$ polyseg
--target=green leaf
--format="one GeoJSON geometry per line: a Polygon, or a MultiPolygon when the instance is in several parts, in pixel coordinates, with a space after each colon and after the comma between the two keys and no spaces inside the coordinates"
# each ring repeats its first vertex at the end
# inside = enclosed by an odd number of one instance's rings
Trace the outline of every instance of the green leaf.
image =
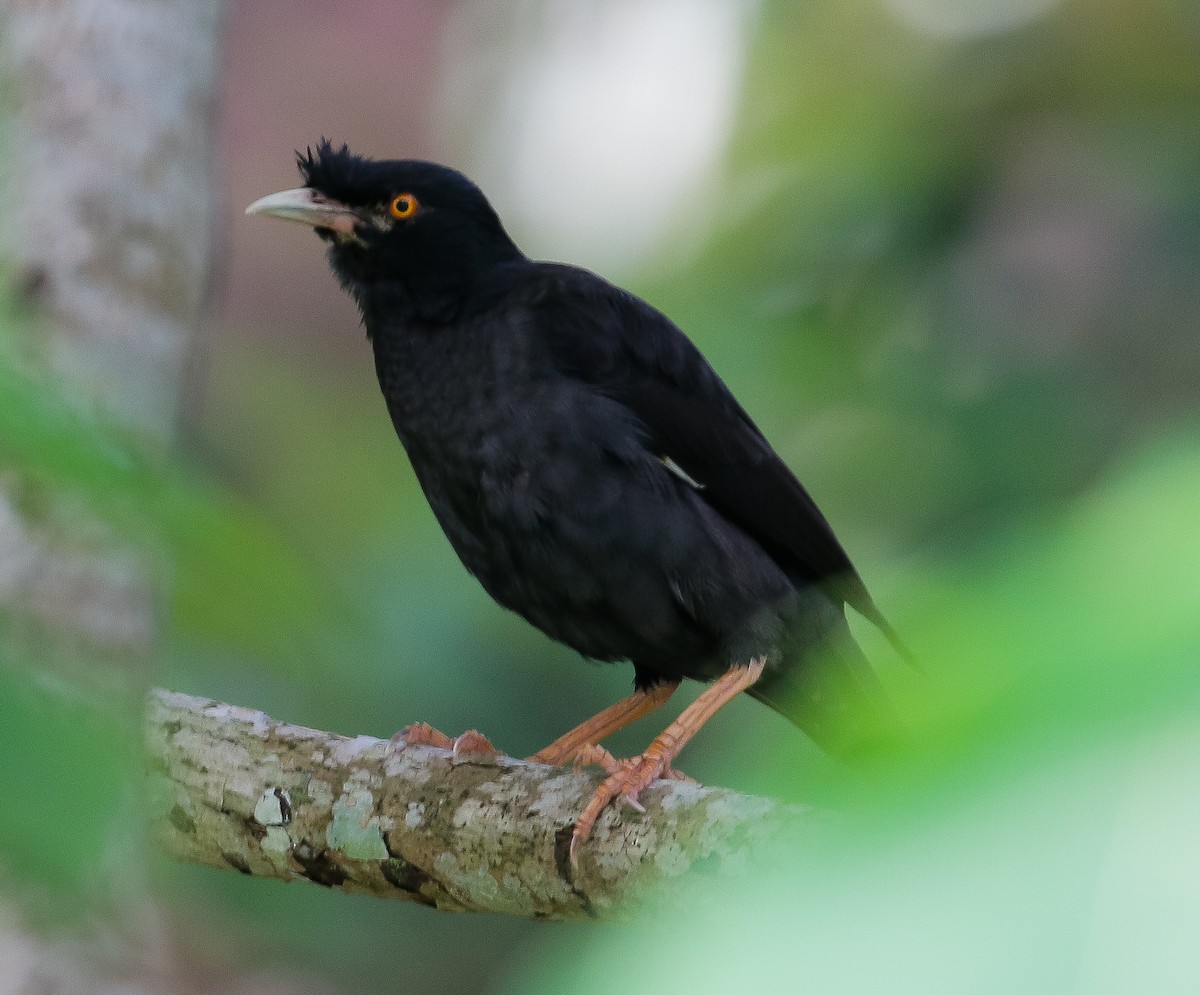
{"type": "Polygon", "coordinates": [[[22,673],[0,660],[0,701],[4,702],[0,730],[0,861],[9,871],[61,891],[82,891],[99,876],[99,868],[121,837],[141,833],[141,816],[136,801],[140,717],[98,707],[95,701],[44,680],[33,679],[34,667],[22,673]],[[122,819],[133,823],[123,829],[122,819]]]}

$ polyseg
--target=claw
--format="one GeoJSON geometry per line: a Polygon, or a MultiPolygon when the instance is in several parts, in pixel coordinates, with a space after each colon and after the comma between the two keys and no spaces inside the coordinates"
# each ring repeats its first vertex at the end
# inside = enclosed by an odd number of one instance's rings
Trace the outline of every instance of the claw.
{"type": "Polygon", "coordinates": [[[673,767],[669,766],[661,772],[660,777],[665,780],[672,780],[692,784],[700,784],[697,780],[673,767]]]}
{"type": "Polygon", "coordinates": [[[497,755],[498,751],[488,738],[476,730],[468,730],[454,740],[451,749],[453,758],[457,759],[461,756],[477,756],[484,757],[497,755]]]}
{"type": "Polygon", "coordinates": [[[765,658],[755,658],[744,666],[733,666],[695,699],[647,748],[641,755],[630,759],[615,761],[615,768],[590,748],[580,751],[604,765],[610,774],[597,789],[580,815],[571,838],[569,856],[571,867],[577,867],[579,847],[587,840],[600,814],[616,797],[622,797],[638,811],[645,811],[639,800],[640,793],[658,778],[692,780],[673,770],[670,765],[683,747],[709,718],[735,695],[753,685],[761,676],[766,664],[765,658]]]}
{"type": "Polygon", "coordinates": [[[430,746],[451,751],[454,759],[471,756],[495,756],[499,752],[486,736],[475,730],[470,730],[453,739],[426,723],[418,722],[407,726],[391,737],[389,742],[394,748],[401,749],[408,746],[419,745],[430,746]]]}
{"type": "Polygon", "coordinates": [[[571,840],[569,855],[572,866],[576,867],[579,847],[588,839],[597,819],[606,807],[615,799],[620,797],[638,812],[644,813],[645,809],[639,798],[641,792],[659,778],[667,767],[667,759],[656,751],[646,753],[632,758],[615,761],[615,768],[597,789],[577,821],[571,840]]]}
{"type": "Polygon", "coordinates": [[[425,745],[445,749],[453,749],[454,741],[444,734],[427,723],[417,722],[406,726],[390,738],[389,743],[396,748],[401,748],[414,745],[425,745]]]}

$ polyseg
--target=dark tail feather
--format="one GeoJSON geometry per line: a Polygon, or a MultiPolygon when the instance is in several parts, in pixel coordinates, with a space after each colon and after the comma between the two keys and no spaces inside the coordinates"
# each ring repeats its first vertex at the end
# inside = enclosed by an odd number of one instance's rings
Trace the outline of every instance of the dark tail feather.
{"type": "Polygon", "coordinates": [[[841,625],[820,649],[785,655],[785,659],[747,692],[791,721],[828,753],[846,761],[863,761],[901,743],[904,738],[903,728],[878,679],[851,635],[845,620],[841,619],[841,625]]]}
{"type": "Polygon", "coordinates": [[[880,611],[858,575],[854,574],[844,582],[845,589],[842,593],[843,599],[861,615],[881,632],[899,656],[918,673],[925,673],[918,661],[880,611]]]}
{"type": "Polygon", "coordinates": [[[865,618],[875,626],[885,637],[898,655],[915,671],[920,674],[925,675],[925,671],[914,655],[903,642],[896,631],[886,620],[872,601],[868,606],[869,611],[861,612],[865,618]]]}

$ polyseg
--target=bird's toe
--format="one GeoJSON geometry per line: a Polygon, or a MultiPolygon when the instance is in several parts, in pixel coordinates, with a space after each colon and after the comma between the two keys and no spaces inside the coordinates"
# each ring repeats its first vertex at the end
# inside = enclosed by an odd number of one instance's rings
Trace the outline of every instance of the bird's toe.
{"type": "Polygon", "coordinates": [[[616,798],[621,798],[638,812],[646,810],[640,801],[640,793],[655,781],[661,778],[668,767],[665,757],[646,753],[636,757],[614,761],[615,768],[596,790],[576,822],[570,845],[570,859],[573,866],[577,866],[579,849],[589,837],[596,822],[606,807],[616,798]]]}
{"type": "Polygon", "coordinates": [[[443,749],[453,749],[455,741],[429,724],[422,722],[417,722],[406,726],[390,738],[389,742],[393,747],[400,748],[416,745],[422,745],[431,746],[443,749]]]}
{"type": "Polygon", "coordinates": [[[699,784],[700,782],[683,772],[669,765],[663,769],[659,776],[661,779],[678,781],[690,784],[699,784]]]}
{"type": "Polygon", "coordinates": [[[469,730],[453,739],[425,722],[418,722],[409,725],[391,737],[389,742],[392,747],[399,749],[416,745],[430,746],[451,751],[453,759],[487,757],[495,756],[500,753],[487,737],[476,730],[469,730]]]}
{"type": "Polygon", "coordinates": [[[620,769],[621,761],[617,760],[610,751],[598,744],[590,744],[579,751],[574,759],[573,764],[576,769],[593,765],[602,767],[609,775],[614,774],[620,769]]]}
{"type": "Polygon", "coordinates": [[[452,753],[455,758],[470,756],[478,757],[497,756],[499,752],[489,739],[477,730],[468,730],[454,740],[451,747],[452,753]]]}

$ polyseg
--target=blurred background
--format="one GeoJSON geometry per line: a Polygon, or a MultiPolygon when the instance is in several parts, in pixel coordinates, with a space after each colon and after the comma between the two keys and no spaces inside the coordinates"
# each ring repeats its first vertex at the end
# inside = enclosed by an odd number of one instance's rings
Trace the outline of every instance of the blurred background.
{"type": "MultiPolygon", "coordinates": [[[[223,11],[211,104],[178,112],[208,115],[213,193],[189,207],[191,227],[209,237],[211,264],[179,368],[168,451],[28,358],[54,316],[19,248],[9,248],[0,477],[18,513],[53,495],[53,524],[82,508],[151,565],[150,681],[340,733],[385,736],[418,719],[452,733],[478,726],[508,753],[526,755],[629,690],[629,668],[587,664],[495,606],[461,568],[429,511],[384,412],[365,336],[310,231],[242,216],[250,200],[297,183],[292,153],[326,136],[370,156],[435,158],[475,178],[528,255],[587,265],[663,309],[696,341],[827,513],[880,604],[925,664],[928,680],[914,679],[865,625],[855,628],[915,728],[917,744],[867,785],[851,782],[783,720],[749,700],[733,702],[688,750],[680,766],[703,781],[837,807],[850,814],[846,836],[817,854],[786,855],[771,880],[721,885],[710,904],[650,924],[545,926],[494,916],[466,917],[186,867],[154,866],[152,891],[198,978],[240,976],[253,991],[607,991],[617,984],[668,992],[810,987],[830,991],[1194,991],[1200,984],[1200,865],[1193,845],[1200,827],[1200,344],[1200,12],[1185,0],[892,0],[795,4],[765,0],[432,0],[354,4],[232,0],[223,11]]],[[[75,811],[73,736],[115,740],[88,783],[119,782],[129,747],[120,730],[86,729],[30,672],[91,687],[90,670],[45,661],[66,654],[29,603],[0,598],[10,793],[37,801],[0,818],[0,881],[33,900],[35,928],[65,929],[62,897],[89,893],[89,856],[72,855],[55,813],[75,811]]],[[[0,596],[30,555],[30,543],[0,544],[0,596]]],[[[651,720],[614,737],[616,752],[637,752],[657,730],[651,720]]],[[[13,165],[9,198],[29,185],[13,165]]]]}

